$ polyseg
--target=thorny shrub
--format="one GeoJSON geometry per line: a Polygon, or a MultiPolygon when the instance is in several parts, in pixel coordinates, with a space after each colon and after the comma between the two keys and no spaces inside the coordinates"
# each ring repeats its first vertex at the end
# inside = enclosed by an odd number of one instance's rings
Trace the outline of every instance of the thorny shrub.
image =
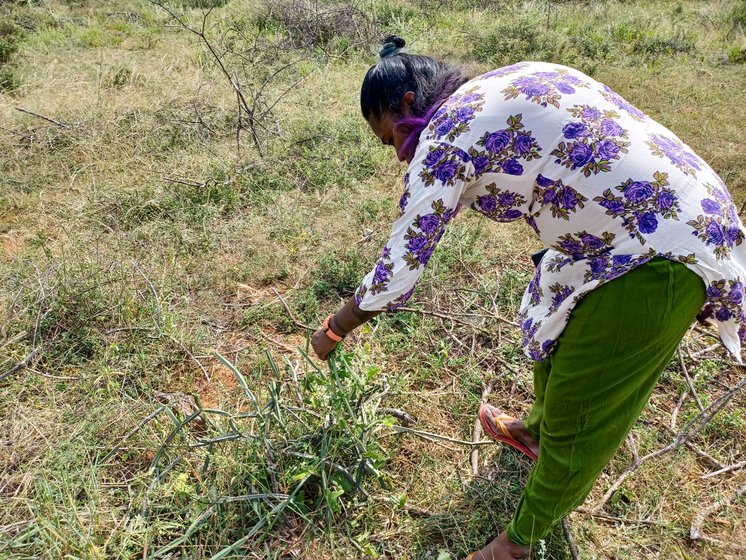
{"type": "Polygon", "coordinates": [[[293,47],[300,48],[326,47],[334,41],[341,51],[346,47],[357,48],[366,47],[375,43],[381,34],[378,23],[358,7],[356,2],[342,2],[322,3],[315,0],[278,0],[268,4],[267,12],[262,16],[260,22],[269,27],[273,23],[279,23],[286,29],[293,47]]]}

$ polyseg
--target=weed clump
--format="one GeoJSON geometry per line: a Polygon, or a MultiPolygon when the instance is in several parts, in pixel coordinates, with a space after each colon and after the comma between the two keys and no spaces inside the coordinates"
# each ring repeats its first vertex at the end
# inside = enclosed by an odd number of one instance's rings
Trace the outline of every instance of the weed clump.
{"type": "Polygon", "coordinates": [[[729,62],[736,63],[746,63],[746,47],[742,47],[734,46],[728,51],[727,56],[729,62]]]}
{"type": "Polygon", "coordinates": [[[369,496],[373,480],[386,488],[390,484],[383,470],[389,457],[378,442],[378,433],[390,423],[377,405],[386,390],[377,368],[354,362],[351,354],[336,352],[330,356],[328,372],[322,371],[309,359],[304,372],[298,372],[298,365],[288,362],[283,371],[269,353],[263,363],[262,382],[247,377],[222,355],[215,355],[235,377],[243,399],[235,409],[201,408],[173,419],[173,426],[156,451],[149,469],[151,482],[141,499],[145,519],[165,524],[155,543],[157,556],[173,550],[193,550],[195,546],[211,551],[217,558],[275,537],[278,532],[303,534],[348,521],[342,513],[369,496]]]}
{"type": "Polygon", "coordinates": [[[12,92],[18,88],[20,84],[20,80],[16,70],[11,63],[18,50],[23,34],[21,31],[21,27],[8,20],[0,19],[0,91],[12,92]]]}
{"type": "Polygon", "coordinates": [[[484,37],[478,40],[472,51],[474,58],[479,61],[499,65],[517,62],[523,60],[544,60],[552,62],[561,62],[563,57],[559,37],[536,18],[523,18],[515,21],[499,24],[484,37]]]}
{"type": "Polygon", "coordinates": [[[665,55],[669,56],[693,52],[695,48],[695,39],[693,35],[683,32],[679,32],[666,36],[647,32],[639,35],[633,45],[632,50],[634,53],[643,54],[653,57],[657,57],[665,55]]]}

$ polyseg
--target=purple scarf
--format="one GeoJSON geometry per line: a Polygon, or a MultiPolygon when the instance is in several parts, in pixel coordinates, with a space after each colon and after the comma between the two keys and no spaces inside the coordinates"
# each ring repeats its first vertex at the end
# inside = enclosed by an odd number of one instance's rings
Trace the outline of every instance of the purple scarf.
{"type": "Polygon", "coordinates": [[[401,127],[407,127],[409,131],[397,154],[400,160],[411,162],[418,144],[421,132],[427,127],[431,119],[447,98],[445,98],[434,103],[422,117],[405,117],[398,121],[394,126],[394,131],[401,127]]]}

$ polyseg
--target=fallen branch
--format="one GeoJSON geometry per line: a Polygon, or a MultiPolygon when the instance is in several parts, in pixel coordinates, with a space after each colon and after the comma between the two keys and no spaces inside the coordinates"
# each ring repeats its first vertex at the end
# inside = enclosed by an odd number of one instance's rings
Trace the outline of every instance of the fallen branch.
{"type": "MultiPolygon", "coordinates": [[[[627,478],[647,462],[663,455],[683,445],[701,430],[746,384],[746,375],[740,382],[717,399],[687,424],[681,430],[670,444],[635,461],[631,465],[610,487],[604,495],[592,509],[594,513],[600,512],[606,503],[624,482],[627,478]]],[[[745,367],[738,365],[741,370],[745,367]]]]}
{"type": "Polygon", "coordinates": [[[563,518],[561,523],[563,534],[567,542],[573,560],[579,560],[580,557],[578,549],[571,534],[569,524],[567,517],[563,518]]]}
{"type": "Polygon", "coordinates": [[[457,439],[432,433],[399,426],[393,427],[395,433],[409,433],[425,439],[438,441],[439,440],[470,447],[488,445],[494,444],[494,442],[486,440],[476,442],[457,439]]]}
{"type": "Polygon", "coordinates": [[[721,342],[717,342],[703,349],[696,351],[691,354],[691,357],[696,359],[696,358],[719,348],[724,348],[721,342]]]}
{"type": "MultiPolygon", "coordinates": [[[[720,469],[725,468],[725,465],[709,454],[690,441],[683,443],[689,450],[702,459],[708,464],[712,467],[716,469],[720,469]]],[[[675,436],[677,432],[668,426],[661,422],[660,424],[675,436]]]]}
{"type": "Polygon", "coordinates": [[[734,494],[728,498],[719,500],[712,505],[700,511],[693,519],[690,529],[690,538],[694,540],[702,540],[727,549],[741,552],[746,550],[746,546],[734,544],[710,537],[706,535],[702,532],[702,525],[707,517],[733,502],[746,492],[746,484],[738,488],[734,494]]]}
{"type": "Polygon", "coordinates": [[[598,519],[609,522],[637,525],[646,525],[650,526],[655,525],[661,525],[661,523],[655,521],[647,520],[632,519],[607,515],[607,514],[596,512],[589,508],[582,507],[575,510],[577,512],[592,516],[594,519],[598,519]]]}
{"type": "Polygon", "coordinates": [[[196,187],[204,187],[206,184],[203,182],[198,182],[189,180],[166,177],[162,177],[165,181],[173,183],[196,187]]]}
{"type": "MultiPolygon", "coordinates": [[[[475,446],[470,453],[470,461],[472,469],[472,475],[476,477],[479,475],[479,458],[478,447],[475,446]]],[[[478,413],[474,425],[472,435],[472,442],[474,443],[480,440],[483,430],[478,413]]],[[[480,404],[487,403],[487,398],[490,394],[498,378],[499,377],[495,377],[486,385],[482,392],[480,400],[480,404]]]]}
{"type": "Polygon", "coordinates": [[[17,111],[36,117],[56,125],[62,128],[69,129],[71,128],[70,125],[61,122],[46,116],[33,112],[29,110],[18,107],[15,107],[17,111]]]}
{"type": "Polygon", "coordinates": [[[316,332],[314,331],[318,330],[303,323],[296,318],[283,298],[279,292],[273,287],[272,290],[280,302],[295,326],[306,330],[312,332],[316,332]]]}
{"type": "Polygon", "coordinates": [[[705,479],[713,477],[730,472],[732,472],[740,469],[746,467],[746,461],[741,461],[741,462],[722,468],[721,469],[701,476],[700,479],[705,479]]]}
{"type": "Polygon", "coordinates": [[[684,361],[683,354],[679,350],[679,360],[682,372],[683,375],[689,387],[691,393],[695,400],[700,411],[704,411],[704,407],[695,389],[694,384],[689,374],[686,366],[684,361]]]}
{"type": "MultiPolygon", "coordinates": [[[[474,446],[470,453],[470,459],[472,474],[475,477],[479,475],[479,458],[478,447],[474,446]]],[[[481,422],[478,416],[475,420],[472,435],[472,443],[479,441],[482,435],[482,429],[481,422]]]]}
{"type": "Polygon", "coordinates": [[[0,130],[3,130],[21,138],[25,140],[29,139],[32,136],[28,134],[24,134],[8,128],[1,126],[0,125],[0,130]]]}
{"type": "Polygon", "coordinates": [[[12,375],[25,368],[29,365],[32,360],[36,358],[40,351],[40,347],[36,347],[20,362],[15,366],[0,375],[0,381],[12,375]]]}
{"type": "Polygon", "coordinates": [[[379,408],[378,411],[383,413],[394,417],[398,419],[403,423],[404,427],[408,427],[416,423],[416,420],[404,410],[393,408],[379,408]]]}

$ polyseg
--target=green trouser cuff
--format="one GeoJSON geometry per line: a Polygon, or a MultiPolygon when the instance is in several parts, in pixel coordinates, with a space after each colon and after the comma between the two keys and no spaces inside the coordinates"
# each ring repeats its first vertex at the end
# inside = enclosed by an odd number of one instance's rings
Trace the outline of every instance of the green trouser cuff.
{"type": "Polygon", "coordinates": [[[523,539],[515,532],[514,522],[511,522],[507,527],[506,531],[508,538],[512,543],[524,546],[529,546],[533,544],[523,539]]]}

